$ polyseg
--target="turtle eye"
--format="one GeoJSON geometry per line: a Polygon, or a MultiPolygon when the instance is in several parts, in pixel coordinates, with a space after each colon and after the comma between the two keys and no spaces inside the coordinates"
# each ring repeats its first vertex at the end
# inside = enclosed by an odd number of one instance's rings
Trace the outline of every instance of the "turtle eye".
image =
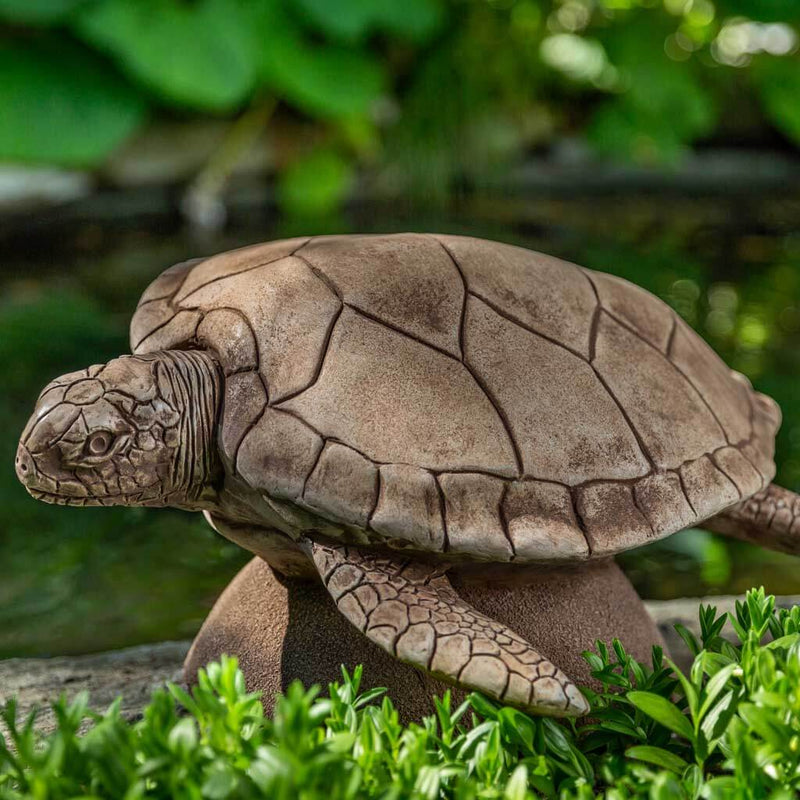
{"type": "Polygon", "coordinates": [[[89,456],[101,456],[107,453],[113,442],[113,437],[111,433],[107,431],[99,431],[94,433],[87,439],[86,446],[86,451],[89,456]]]}

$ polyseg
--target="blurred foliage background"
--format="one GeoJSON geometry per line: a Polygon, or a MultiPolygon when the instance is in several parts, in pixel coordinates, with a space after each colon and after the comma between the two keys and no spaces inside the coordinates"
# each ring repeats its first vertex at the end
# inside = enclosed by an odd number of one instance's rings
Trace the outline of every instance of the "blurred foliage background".
{"type": "MultiPolygon", "coordinates": [[[[191,515],[169,510],[59,508],[33,502],[15,480],[13,458],[18,435],[42,385],[53,376],[126,352],[128,319],[145,284],[169,264],[257,241],[300,233],[438,230],[510,241],[621,275],[661,296],[757,387],[778,399],[786,415],[778,442],[779,482],[800,491],[800,158],[800,4],[794,0],[116,0],[0,0],[0,420],[0,656],[84,652],[194,634],[212,601],[248,556],[191,515]]],[[[759,582],[776,594],[800,593],[800,561],[700,532],[688,531],[622,557],[623,566],[643,596],[659,598],[742,591],[759,582]]]]}
{"type": "Polygon", "coordinates": [[[0,0],[0,110],[0,159],[101,169],[118,149],[155,120],[188,121],[202,116],[233,120],[210,172],[215,179],[263,132],[268,134],[262,144],[280,175],[279,198],[288,211],[318,211],[336,206],[348,195],[360,166],[387,192],[444,196],[461,180],[481,184],[533,149],[573,135],[600,153],[642,164],[676,164],[688,145],[718,140],[741,142],[779,137],[791,146],[800,143],[800,75],[797,45],[800,2],[789,0],[304,0],[0,0]]]}

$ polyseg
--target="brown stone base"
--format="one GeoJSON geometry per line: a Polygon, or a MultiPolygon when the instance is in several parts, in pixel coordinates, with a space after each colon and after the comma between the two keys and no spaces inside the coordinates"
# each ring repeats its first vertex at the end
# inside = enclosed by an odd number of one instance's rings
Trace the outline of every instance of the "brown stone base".
{"type": "MultiPolygon", "coordinates": [[[[293,680],[324,685],[339,678],[341,663],[349,668],[364,663],[363,688],[384,685],[405,719],[417,719],[433,710],[430,698],[448,687],[413,668],[395,660],[361,634],[340,615],[321,583],[279,578],[263,560],[254,557],[223,592],[199,632],[186,659],[184,669],[187,682],[195,683],[198,668],[225,653],[237,655],[249,689],[262,691],[265,710],[271,711],[275,695],[293,680]]],[[[616,636],[637,659],[648,661],[652,644],[663,644],[659,633],[633,588],[615,562],[605,560],[587,566],[541,570],[533,583],[515,587],[470,583],[455,587],[464,599],[480,611],[503,622],[530,641],[539,652],[561,668],[580,686],[592,682],[581,652],[592,648],[597,638],[609,642],[616,636]]]]}

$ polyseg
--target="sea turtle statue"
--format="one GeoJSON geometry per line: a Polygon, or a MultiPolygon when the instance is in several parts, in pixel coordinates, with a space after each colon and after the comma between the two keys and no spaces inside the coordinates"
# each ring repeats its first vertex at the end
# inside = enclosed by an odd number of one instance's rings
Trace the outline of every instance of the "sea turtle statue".
{"type": "Polygon", "coordinates": [[[605,558],[696,524],[795,553],[800,539],[800,497],[771,484],[779,407],[725,364],[666,304],[624,280],[510,245],[463,237],[405,234],[300,238],[257,245],[171,267],[147,288],[131,322],[132,354],[64,376],[46,386],[22,435],[16,460],[17,475],[34,497],[57,504],[167,506],[203,511],[214,529],[266,560],[282,575],[318,574],[343,616],[392,655],[457,686],[470,688],[534,713],[566,716],[586,713],[587,701],[570,678],[509,627],[473,609],[453,589],[448,576],[471,570],[501,575],[543,564],[567,564],[605,558]]]}

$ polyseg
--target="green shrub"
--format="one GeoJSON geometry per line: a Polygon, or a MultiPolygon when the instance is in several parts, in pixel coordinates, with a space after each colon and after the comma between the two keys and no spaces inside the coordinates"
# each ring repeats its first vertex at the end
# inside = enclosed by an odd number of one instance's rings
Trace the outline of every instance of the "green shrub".
{"type": "Polygon", "coordinates": [[[264,716],[258,695],[247,692],[235,659],[225,657],[202,672],[191,696],[175,685],[154,693],[139,722],[122,719],[118,700],[103,715],[88,711],[86,696],[53,704],[58,728],[46,737],[34,732],[35,714],[18,723],[13,701],[3,711],[9,742],[0,746],[0,798],[327,798],[504,798],[512,800],[541,796],[572,800],[591,798],[792,798],[800,787],[800,607],[776,611],[773,598],[760,589],[749,592],[730,619],[737,637],[732,644],[720,636],[726,619],[712,607],[700,607],[700,640],[684,629],[678,630],[696,658],[685,676],[655,648],[650,667],[635,661],[618,641],[584,655],[604,689],[598,693],[586,690],[593,708],[589,719],[564,723],[530,716],[475,694],[454,710],[449,693],[436,701],[436,713],[418,723],[402,724],[392,703],[379,688],[359,693],[361,667],[329,686],[327,696],[296,683],[278,700],[272,719],[264,716]],[[87,733],[78,733],[86,719],[93,723],[87,733]]]}
{"type": "Polygon", "coordinates": [[[284,168],[312,156],[319,141],[347,163],[384,167],[390,182],[428,194],[447,193],[459,177],[475,181],[490,175],[529,148],[564,134],[581,136],[603,153],[644,163],[678,161],[688,145],[713,135],[752,140],[772,128],[795,144],[800,143],[800,62],[797,45],[800,5],[792,0],[517,0],[96,0],[0,0],[0,107],[7,111],[0,122],[0,160],[97,167],[153,115],[233,117],[265,103],[315,123],[312,137],[280,158],[284,168]]]}

